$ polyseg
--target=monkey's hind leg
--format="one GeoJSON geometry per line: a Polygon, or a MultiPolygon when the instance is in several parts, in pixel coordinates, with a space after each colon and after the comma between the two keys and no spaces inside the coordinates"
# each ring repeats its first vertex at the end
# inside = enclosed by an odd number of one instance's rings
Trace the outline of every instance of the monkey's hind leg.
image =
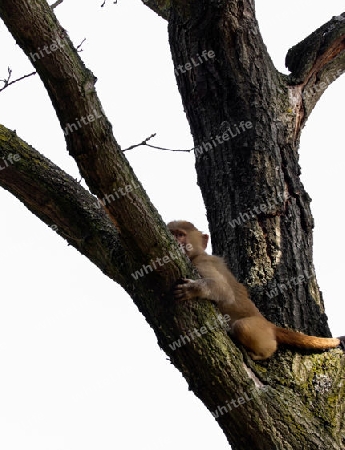
{"type": "Polygon", "coordinates": [[[263,360],[269,358],[277,349],[277,343],[274,330],[271,324],[262,317],[258,316],[252,316],[236,320],[232,326],[232,333],[238,341],[246,347],[250,356],[254,360],[263,360]]]}

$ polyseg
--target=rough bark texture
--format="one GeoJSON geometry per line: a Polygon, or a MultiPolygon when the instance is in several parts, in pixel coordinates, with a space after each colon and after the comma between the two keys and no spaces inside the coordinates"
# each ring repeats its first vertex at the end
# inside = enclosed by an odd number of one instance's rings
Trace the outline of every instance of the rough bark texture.
{"type": "MultiPolygon", "coordinates": [[[[200,187],[204,198],[215,254],[224,254],[237,277],[249,287],[252,298],[268,319],[277,324],[290,327],[309,334],[329,336],[323,300],[316,281],[312,257],[312,235],[313,221],[309,205],[310,199],[299,178],[298,149],[301,128],[323,90],[316,90],[309,95],[313,85],[327,78],[328,84],[333,81],[344,71],[345,15],[334,18],[289,52],[287,60],[292,72],[290,77],[284,76],[275,69],[260,36],[252,2],[244,0],[218,3],[206,2],[194,3],[190,15],[187,6],[181,11],[180,7],[172,8],[169,17],[169,37],[175,67],[187,67],[185,63],[192,62],[192,70],[180,70],[176,77],[195,143],[196,168],[200,187]],[[199,57],[204,50],[214,52],[214,58],[202,61],[199,57]]],[[[313,433],[320,429],[320,423],[307,437],[294,429],[282,428],[272,421],[269,426],[272,439],[260,444],[255,437],[257,430],[253,432],[253,442],[247,437],[241,442],[238,435],[231,441],[235,449],[254,448],[326,448],[328,444],[320,440],[317,444],[313,433]]],[[[300,359],[285,357],[284,370],[279,370],[285,384],[290,377],[295,377],[299,371],[300,359]],[[284,373],[290,365],[294,368],[284,373]]],[[[334,446],[341,448],[344,442],[344,429],[338,434],[344,419],[344,411],[340,395],[339,400],[338,423],[333,430],[334,446]]],[[[288,414],[293,405],[287,401],[279,413],[288,414]]],[[[222,425],[232,437],[235,431],[229,432],[229,417],[222,425]]],[[[274,362],[268,364],[269,374],[275,366],[274,362]]],[[[309,409],[315,414],[320,413],[307,403],[309,409]]],[[[260,441],[266,432],[260,431],[260,441]]]]}
{"type": "MultiPolygon", "coordinates": [[[[176,278],[194,274],[169,235],[117,144],[94,88],[95,82],[45,1],[1,0],[0,15],[28,57],[59,37],[65,45],[50,55],[35,60],[34,64],[49,94],[66,136],[67,145],[92,193],[101,198],[135,183],[136,189],[108,204],[106,210],[96,208],[94,198],[71,178],[6,129],[0,127],[0,157],[7,158],[10,153],[20,155],[20,160],[0,172],[0,184],[23,201],[28,208],[49,225],[56,224],[58,232],[109,276],[125,288],[155,331],[160,345],[189,382],[189,386],[215,416],[234,449],[343,449],[345,444],[344,395],[344,357],[340,349],[311,354],[282,349],[269,361],[255,364],[242,349],[234,345],[217,321],[215,308],[207,301],[180,304],[171,300],[170,289],[176,278]],[[178,339],[202,328],[207,323],[212,324],[207,333],[175,350],[170,345],[178,339]],[[170,262],[147,270],[147,275],[134,280],[133,272],[168,255],[170,262]],[[70,126],[83,117],[88,126],[70,126]],[[97,120],[88,119],[91,113],[97,120]]],[[[168,22],[170,42],[178,84],[194,139],[198,180],[206,205],[214,251],[225,256],[237,277],[249,287],[253,299],[265,316],[275,323],[312,334],[329,335],[322,297],[317,286],[312,259],[312,219],[309,206],[310,200],[299,179],[298,146],[301,129],[322,92],[318,83],[332,83],[344,70],[344,14],[336,17],[288,52],[287,60],[291,76],[281,75],[274,67],[261,38],[254,12],[254,2],[249,0],[146,0],[146,4],[168,22]]]]}
{"type": "MultiPolygon", "coordinates": [[[[323,302],[316,282],[312,258],[312,235],[313,221],[309,207],[310,199],[299,178],[298,149],[300,126],[291,95],[290,80],[275,70],[260,36],[251,2],[228,2],[218,13],[218,19],[209,20],[216,8],[211,7],[194,11],[186,26],[184,17],[174,10],[169,21],[170,41],[175,65],[190,61],[205,49],[214,51],[215,57],[176,77],[195,141],[196,165],[198,180],[206,206],[215,254],[225,254],[234,273],[251,289],[253,297],[268,318],[278,324],[291,326],[307,333],[328,334],[323,302]],[[272,303],[266,294],[278,286],[286,285],[272,303]],[[230,140],[219,143],[226,128],[228,123],[231,128],[230,140]],[[303,276],[305,281],[294,286],[293,280],[303,276]],[[241,122],[249,125],[240,127],[241,122]]],[[[340,51],[343,60],[345,51],[340,51]]]]}

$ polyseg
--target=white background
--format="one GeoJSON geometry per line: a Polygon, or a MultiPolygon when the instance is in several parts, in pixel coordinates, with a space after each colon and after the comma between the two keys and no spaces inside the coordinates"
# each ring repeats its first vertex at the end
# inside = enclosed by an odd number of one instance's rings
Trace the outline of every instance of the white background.
{"type": "MultiPolygon", "coordinates": [[[[0,231],[1,240],[0,355],[0,449],[5,450],[33,449],[37,450],[150,449],[229,449],[224,436],[211,415],[196,397],[189,392],[186,382],[159,348],[153,333],[126,293],[32,214],[12,194],[0,189],[1,210],[0,231]]],[[[116,6],[109,0],[103,9],[100,1],[65,0],[55,11],[76,46],[86,37],[81,57],[98,78],[97,90],[116,137],[122,148],[139,142],[156,131],[157,136],[152,143],[165,147],[187,149],[193,145],[177,88],[167,40],[167,23],[137,0],[119,0],[116,6]]],[[[324,294],[331,330],[334,335],[344,334],[343,303],[344,244],[342,222],[344,142],[342,106],[345,80],[343,76],[329,88],[314,111],[303,133],[300,148],[303,183],[313,199],[312,208],[316,224],[314,235],[315,262],[319,283],[324,294]]],[[[204,206],[196,182],[193,154],[171,153],[140,147],[126,154],[152,200],[165,220],[184,218],[192,221],[203,230],[207,229],[204,206]]],[[[64,137],[52,106],[39,78],[35,76],[16,84],[0,93],[0,121],[73,176],[80,178],[76,165],[66,152],[64,137]]],[[[278,69],[285,72],[284,61],[287,50],[332,17],[343,12],[343,1],[337,0],[330,2],[257,0],[257,14],[265,42],[278,69]]],[[[5,78],[10,65],[14,78],[33,71],[32,66],[0,22],[0,78],[5,78]]]]}

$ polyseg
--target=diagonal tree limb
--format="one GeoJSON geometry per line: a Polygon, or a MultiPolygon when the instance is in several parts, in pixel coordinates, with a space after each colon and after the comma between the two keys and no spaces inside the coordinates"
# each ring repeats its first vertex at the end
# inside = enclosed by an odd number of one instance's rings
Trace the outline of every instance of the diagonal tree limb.
{"type": "MultiPolygon", "coordinates": [[[[61,126],[65,131],[68,150],[77,163],[80,171],[91,190],[99,198],[109,198],[114,192],[119,194],[115,201],[107,202],[106,209],[113,224],[118,231],[125,254],[126,261],[130,261],[135,269],[148,270],[143,276],[134,280],[127,263],[123,263],[123,269],[127,276],[126,289],[145,316],[147,321],[154,327],[163,348],[169,352],[169,343],[182,333],[178,324],[173,322],[175,309],[189,311],[190,305],[176,305],[171,300],[171,287],[178,278],[186,276],[194,276],[189,262],[179,251],[178,246],[140,184],[112,134],[112,128],[103,111],[94,87],[95,79],[91,72],[86,69],[77,52],[49,6],[44,0],[36,0],[32,2],[15,0],[11,1],[5,0],[0,3],[0,15],[18,43],[32,61],[48,92],[58,116],[61,126]],[[167,256],[172,252],[177,256],[163,264],[156,262],[167,256]],[[126,189],[135,185],[136,189],[126,189]]],[[[189,313],[185,317],[187,328],[193,328],[194,316],[189,313]]],[[[36,163],[34,158],[29,164],[36,163]]],[[[214,310],[208,307],[209,312],[214,310]]]]}
{"type": "MultiPolygon", "coordinates": [[[[154,329],[161,347],[171,356],[174,363],[193,384],[197,379],[212,377],[214,383],[228,378],[225,362],[230,357],[226,347],[231,346],[239,354],[236,348],[226,336],[223,329],[218,325],[210,337],[213,341],[215,355],[219,352],[219,369],[211,373],[205,372],[202,377],[193,373],[193,369],[206,354],[201,350],[205,343],[201,339],[191,348],[174,353],[170,346],[182,333],[202,326],[204,320],[214,318],[215,310],[211,304],[180,304],[172,301],[171,292],[172,284],[180,277],[192,277],[193,273],[185,257],[181,255],[175,242],[142,188],[112,134],[112,127],[104,115],[94,87],[95,79],[85,67],[76,51],[45,1],[39,0],[28,2],[6,0],[0,3],[0,15],[18,43],[31,59],[49,94],[60,121],[61,127],[66,130],[67,148],[79,166],[80,171],[93,192],[101,199],[114,192],[119,192],[134,183],[139,187],[106,206],[113,224],[117,230],[125,252],[123,262],[115,260],[127,275],[127,282],[124,286],[148,322],[154,329]],[[143,276],[133,279],[128,260],[136,270],[151,267],[143,276]],[[158,263],[153,271],[152,267],[157,260],[173,253],[174,257],[164,264],[158,263]]],[[[20,191],[13,189],[18,197],[26,189],[31,191],[31,185],[24,183],[20,191]]],[[[2,183],[8,190],[11,183],[16,184],[15,176],[2,183]]],[[[245,372],[237,377],[241,384],[247,385],[245,372]]],[[[215,396],[211,403],[214,409],[221,400],[215,396]]],[[[60,225],[56,218],[48,216],[48,220],[60,225]]],[[[84,237],[83,233],[76,233],[77,242],[84,237]]],[[[27,163],[35,165],[35,157],[27,163]]],[[[74,234],[67,231],[69,237],[74,234]]],[[[237,389],[234,383],[231,389],[237,389]]],[[[235,357],[232,362],[237,365],[235,357]]],[[[44,199],[48,203],[52,200],[44,199]]]]}
{"type": "Polygon", "coordinates": [[[288,52],[286,58],[286,66],[291,72],[290,79],[299,85],[309,78],[315,67],[329,62],[339,55],[344,50],[345,28],[345,13],[342,14],[334,17],[312,33],[302,41],[291,48],[288,52]]]}
{"type": "MultiPolygon", "coordinates": [[[[140,184],[114,137],[112,131],[112,127],[105,115],[95,89],[95,77],[85,66],[66,33],[57,20],[52,10],[44,0],[30,2],[3,0],[0,5],[0,14],[6,25],[35,67],[45,86],[55,108],[61,127],[65,133],[68,151],[76,161],[80,171],[91,191],[99,198],[103,198],[111,193],[126,190],[134,183],[138,188],[108,205],[107,210],[114,223],[121,234],[127,252],[145,262],[161,255],[157,247],[157,235],[165,236],[167,247],[171,244],[171,238],[168,234],[165,225],[140,184]]],[[[169,269],[163,267],[162,272],[169,269]]]]}
{"type": "Polygon", "coordinates": [[[97,200],[74,179],[23,141],[13,132],[0,125],[0,185],[21,200],[28,209],[54,230],[81,253],[89,259],[107,275],[122,286],[126,288],[126,278],[132,269],[128,259],[124,257],[124,251],[121,244],[121,239],[105,211],[99,204],[97,200]]]}
{"type": "Polygon", "coordinates": [[[298,128],[300,129],[305,123],[316,104],[329,85],[345,72],[345,12],[340,15],[334,17],[288,51],[286,58],[286,66],[291,72],[288,78],[288,84],[291,96],[298,112],[298,128]]]}
{"type": "MultiPolygon", "coordinates": [[[[95,206],[95,198],[90,194],[75,180],[19,138],[11,131],[0,125],[0,185],[12,193],[24,203],[27,208],[47,224],[57,226],[57,232],[79,251],[90,259],[107,275],[121,284],[134,298],[140,308],[139,297],[144,297],[144,292],[151,281],[146,277],[134,284],[128,280],[128,275],[133,266],[121,246],[121,236],[116,231],[105,211],[95,206]]],[[[252,394],[259,399],[259,394],[253,391],[253,381],[249,385],[245,371],[239,362],[240,373],[235,365],[240,357],[240,353],[227,337],[221,327],[216,323],[213,308],[210,304],[184,305],[177,306],[186,310],[186,314],[181,314],[173,321],[162,315],[162,310],[169,311],[169,306],[165,303],[156,313],[158,323],[155,324],[155,329],[161,345],[170,355],[175,364],[187,377],[193,389],[198,389],[192,368],[198,359],[204,360],[205,372],[197,377],[199,383],[206,383],[209,376],[213,379],[212,383],[221,382],[221,389],[218,394],[214,393],[209,407],[215,409],[221,402],[222,391],[229,382],[229,395],[234,397],[238,391],[245,392],[250,387],[252,394]],[[214,357],[219,359],[218,369],[207,370],[209,363],[206,358],[206,353],[202,350],[206,340],[199,339],[191,346],[184,348],[176,354],[169,346],[180,334],[185,333],[190,329],[199,329],[204,324],[205,316],[213,325],[206,342],[213,347],[214,357]],[[231,376],[227,373],[230,369],[231,376]],[[167,327],[167,321],[171,324],[167,327]]],[[[266,408],[260,400],[260,409],[252,413],[258,416],[261,408],[266,408]]],[[[153,315],[146,317],[151,325],[154,321],[153,315]]],[[[200,392],[201,399],[206,393],[205,401],[208,396],[207,392],[200,392]]],[[[141,305],[146,313],[148,308],[141,305]]]]}

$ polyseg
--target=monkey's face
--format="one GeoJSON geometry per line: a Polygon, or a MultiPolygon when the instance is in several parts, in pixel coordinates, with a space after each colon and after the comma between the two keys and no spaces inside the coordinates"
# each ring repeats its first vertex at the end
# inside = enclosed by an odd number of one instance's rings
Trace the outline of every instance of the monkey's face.
{"type": "Polygon", "coordinates": [[[204,251],[203,240],[203,236],[201,232],[197,230],[189,231],[188,232],[182,229],[169,229],[178,243],[182,251],[191,259],[196,256],[202,254],[204,251]]]}
{"type": "Polygon", "coordinates": [[[173,230],[171,231],[174,237],[181,247],[183,248],[186,246],[187,242],[187,234],[185,231],[177,229],[178,230],[173,230]]]}
{"type": "Polygon", "coordinates": [[[178,242],[180,249],[190,257],[189,250],[191,250],[193,248],[189,245],[187,233],[183,230],[177,229],[175,230],[170,230],[176,241],[178,242]]]}
{"type": "Polygon", "coordinates": [[[204,253],[207,246],[208,239],[208,235],[201,233],[192,223],[185,221],[172,221],[167,224],[167,226],[179,244],[180,248],[185,252],[190,259],[194,258],[194,257],[204,253]]]}

